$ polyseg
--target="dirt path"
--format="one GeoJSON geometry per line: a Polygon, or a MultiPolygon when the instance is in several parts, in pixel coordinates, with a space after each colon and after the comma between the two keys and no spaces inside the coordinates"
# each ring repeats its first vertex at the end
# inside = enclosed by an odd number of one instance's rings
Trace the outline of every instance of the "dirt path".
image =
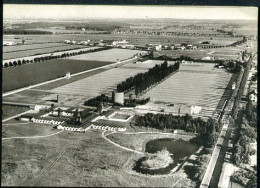
{"type": "Polygon", "coordinates": [[[63,130],[52,134],[40,136],[33,136],[19,137],[14,137],[2,138],[2,140],[18,139],[29,139],[34,138],[32,139],[39,138],[43,138],[53,136],[61,133],[65,130],[63,130]]]}
{"type": "Polygon", "coordinates": [[[102,134],[102,138],[103,138],[115,146],[116,146],[127,151],[130,151],[138,154],[145,155],[148,153],[145,153],[131,149],[120,145],[112,141],[105,136],[107,136],[114,133],[115,132],[113,132],[109,134],[105,135],[106,131],[103,131],[102,134]]]}
{"type": "MultiPolygon", "coordinates": [[[[105,135],[105,133],[108,131],[103,131],[102,134],[102,138],[103,138],[115,146],[116,146],[127,151],[130,151],[138,154],[145,155],[154,155],[156,154],[146,153],[142,152],[131,149],[120,145],[107,138],[106,136],[116,133],[117,132],[112,132],[105,135]]],[[[122,134],[126,134],[130,135],[139,134],[155,134],[170,135],[176,135],[172,133],[168,133],[152,132],[127,132],[125,133],[119,133],[122,134]]],[[[169,154],[172,155],[174,154],[169,154]]]]}

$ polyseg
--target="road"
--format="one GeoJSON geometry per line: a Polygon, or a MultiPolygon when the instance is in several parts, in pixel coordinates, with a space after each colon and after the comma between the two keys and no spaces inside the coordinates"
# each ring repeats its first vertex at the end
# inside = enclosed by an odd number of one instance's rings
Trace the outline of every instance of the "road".
{"type": "MultiPolygon", "coordinates": [[[[232,129],[231,124],[228,127],[227,132],[226,130],[226,135],[223,142],[222,146],[220,148],[219,155],[217,159],[217,162],[214,169],[211,180],[209,186],[210,187],[218,187],[218,183],[220,179],[220,177],[222,170],[223,165],[227,150],[231,132],[232,129]]],[[[225,188],[227,187],[223,187],[221,188],[225,188]]]]}
{"type": "MultiPolygon", "coordinates": [[[[18,93],[25,90],[31,89],[37,87],[54,82],[61,80],[66,79],[66,77],[62,77],[60,78],[59,78],[44,82],[37,84],[32,85],[27,87],[22,88],[7,92],[3,93],[2,96],[3,97],[8,96],[13,94],[18,93]]],[[[138,60],[134,57],[126,60],[125,60],[117,62],[112,64],[106,65],[92,69],[85,71],[84,71],[77,73],[71,75],[71,77],[86,73],[97,70],[107,68],[111,68],[115,66],[117,66],[121,64],[127,63],[133,60],[138,60]]]]}
{"type": "Polygon", "coordinates": [[[4,122],[5,122],[12,119],[19,117],[24,114],[29,113],[33,110],[28,110],[28,111],[15,115],[11,117],[7,118],[1,121],[4,122]]]}
{"type": "Polygon", "coordinates": [[[210,186],[210,182],[212,178],[213,173],[215,168],[215,166],[217,162],[221,148],[222,145],[224,141],[224,137],[226,136],[227,128],[228,128],[228,124],[225,124],[223,127],[216,144],[212,153],[212,155],[209,163],[206,170],[205,174],[201,183],[200,188],[206,188],[210,186]]]}

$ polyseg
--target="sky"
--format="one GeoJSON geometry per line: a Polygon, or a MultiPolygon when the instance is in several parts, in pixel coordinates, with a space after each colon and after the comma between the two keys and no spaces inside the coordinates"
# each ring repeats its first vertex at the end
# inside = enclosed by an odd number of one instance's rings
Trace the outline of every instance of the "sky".
{"type": "Polygon", "coordinates": [[[158,18],[166,18],[189,19],[232,19],[257,20],[258,12],[257,7],[222,7],[188,6],[120,6],[98,5],[22,5],[4,4],[3,9],[3,19],[31,19],[70,19],[113,18],[158,18]]]}

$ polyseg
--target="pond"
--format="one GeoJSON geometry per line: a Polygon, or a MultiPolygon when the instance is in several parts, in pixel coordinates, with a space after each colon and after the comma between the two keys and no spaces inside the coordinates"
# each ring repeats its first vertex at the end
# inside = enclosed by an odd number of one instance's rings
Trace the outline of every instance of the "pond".
{"type": "Polygon", "coordinates": [[[172,158],[174,162],[169,165],[168,167],[154,170],[146,169],[141,168],[141,164],[146,158],[147,157],[143,157],[139,159],[133,169],[134,170],[140,173],[154,175],[161,175],[171,173],[169,172],[179,164],[183,162],[185,157],[189,157],[190,155],[195,153],[199,148],[199,146],[182,140],[168,139],[169,138],[165,139],[158,139],[149,141],[146,145],[145,151],[149,153],[157,153],[155,152],[160,151],[164,148],[166,148],[172,155],[173,153],[172,158]]]}

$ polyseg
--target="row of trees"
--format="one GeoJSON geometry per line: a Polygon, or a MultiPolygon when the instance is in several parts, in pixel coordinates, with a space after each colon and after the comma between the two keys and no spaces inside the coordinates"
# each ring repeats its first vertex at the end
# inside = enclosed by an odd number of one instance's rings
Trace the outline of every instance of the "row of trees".
{"type": "Polygon", "coordinates": [[[200,118],[191,118],[193,117],[187,114],[184,116],[175,116],[171,114],[154,114],[148,113],[143,116],[138,116],[135,120],[135,122],[136,126],[140,126],[149,127],[160,129],[181,129],[185,131],[190,132],[202,134],[210,134],[214,132],[219,130],[218,124],[215,123],[211,118],[207,121],[204,120],[200,118]]]}
{"type": "Polygon", "coordinates": [[[8,35],[11,34],[22,34],[27,35],[31,34],[29,35],[36,34],[52,34],[54,33],[47,31],[35,30],[31,30],[15,29],[6,29],[8,30],[4,30],[3,33],[4,34],[8,35]]]}
{"type": "Polygon", "coordinates": [[[257,177],[256,173],[252,172],[248,170],[242,169],[240,169],[234,173],[231,177],[231,181],[235,182],[241,185],[246,188],[250,188],[257,187],[257,177]]]}
{"type": "Polygon", "coordinates": [[[243,36],[243,39],[239,41],[237,41],[230,45],[230,46],[234,46],[247,42],[247,40],[245,36],[243,36]]]}
{"type": "Polygon", "coordinates": [[[154,84],[155,84],[161,81],[172,73],[178,70],[180,65],[179,63],[176,63],[172,65],[168,66],[168,64],[166,60],[163,64],[159,65],[158,64],[156,65],[147,72],[138,74],[133,77],[128,78],[124,81],[121,83],[117,85],[117,91],[120,92],[124,92],[129,90],[133,88],[135,88],[135,94],[137,95],[141,93],[145,90],[147,89],[154,84]]]}
{"type": "Polygon", "coordinates": [[[257,134],[255,128],[250,126],[248,120],[247,121],[247,116],[243,110],[240,110],[238,116],[239,117],[236,121],[236,125],[238,126],[235,132],[235,135],[233,141],[234,144],[232,150],[232,154],[231,158],[232,162],[238,165],[240,165],[242,163],[248,164],[250,162],[249,157],[250,159],[250,155],[252,155],[257,151],[252,150],[250,146],[250,143],[255,142],[257,137],[257,134]]]}
{"type": "Polygon", "coordinates": [[[191,118],[193,117],[187,114],[184,116],[174,116],[171,114],[153,114],[149,113],[142,116],[137,116],[135,119],[135,125],[137,126],[150,127],[158,129],[169,130],[179,129],[183,130],[187,132],[198,133],[199,135],[197,138],[193,140],[193,142],[207,146],[210,146],[215,142],[216,138],[216,133],[219,132],[220,128],[220,124],[215,121],[211,118],[210,118],[206,121],[200,118],[191,118]]]}
{"type": "MultiPolygon", "coordinates": [[[[213,33],[209,33],[191,32],[168,32],[158,31],[136,30],[127,29],[123,30],[120,29],[116,30],[115,29],[114,33],[120,33],[133,34],[137,34],[154,35],[164,35],[181,36],[206,36],[210,37],[217,36],[222,36],[222,34],[213,33]]],[[[228,32],[227,34],[232,37],[240,37],[243,35],[235,35],[232,33],[231,35],[231,32],[228,32]]],[[[223,35],[224,37],[227,35],[223,35]]]]}
{"type": "MultiPolygon", "coordinates": [[[[22,64],[34,63],[38,63],[54,59],[63,58],[78,55],[80,55],[93,52],[100,51],[105,49],[109,49],[106,47],[104,48],[95,49],[85,50],[81,50],[76,52],[66,53],[65,52],[60,55],[48,55],[40,57],[37,57],[32,60],[19,60],[7,63],[4,64],[4,68],[10,67],[24,65],[22,64]]],[[[39,53],[38,55],[40,55],[39,53]]]]}
{"type": "Polygon", "coordinates": [[[239,85],[238,83],[236,84],[240,86],[239,87],[237,96],[234,101],[234,105],[232,111],[233,116],[234,114],[234,118],[236,118],[236,116],[238,108],[241,98],[242,97],[245,86],[245,84],[246,84],[250,69],[252,61],[252,57],[251,56],[248,62],[244,62],[244,68],[245,66],[244,72],[242,71],[239,73],[241,74],[243,73],[241,82],[239,85]]]}

